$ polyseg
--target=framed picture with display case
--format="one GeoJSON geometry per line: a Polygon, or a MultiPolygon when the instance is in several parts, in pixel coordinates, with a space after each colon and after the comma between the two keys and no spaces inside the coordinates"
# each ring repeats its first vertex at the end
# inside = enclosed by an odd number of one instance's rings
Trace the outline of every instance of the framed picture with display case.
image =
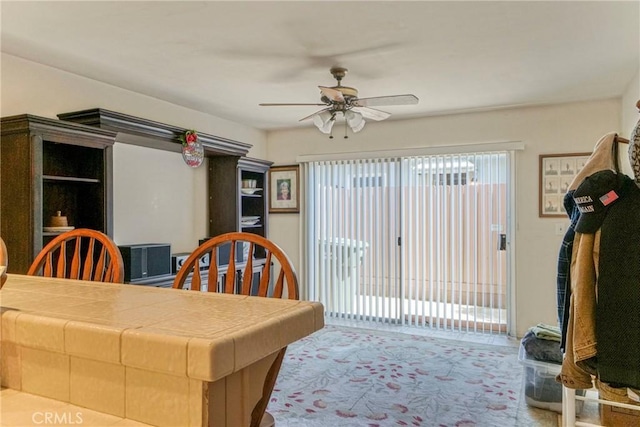
{"type": "Polygon", "coordinates": [[[565,195],[568,190],[570,185],[577,174],[583,168],[592,153],[567,153],[565,154],[545,154],[539,156],[539,217],[556,217],[567,218],[567,214],[564,208],[563,200],[565,195]]]}

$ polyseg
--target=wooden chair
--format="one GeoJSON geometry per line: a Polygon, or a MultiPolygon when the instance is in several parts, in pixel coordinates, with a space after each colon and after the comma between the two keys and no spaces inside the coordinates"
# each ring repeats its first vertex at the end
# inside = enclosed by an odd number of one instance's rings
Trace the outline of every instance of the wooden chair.
{"type": "Polygon", "coordinates": [[[282,298],[286,289],[286,297],[290,299],[299,299],[299,294],[297,276],[288,257],[280,247],[266,238],[252,233],[233,232],[217,236],[206,241],[192,252],[182,265],[173,283],[173,288],[184,289],[190,277],[190,289],[197,291],[220,292],[244,295],[282,298]],[[204,272],[207,276],[203,278],[202,268],[194,269],[195,264],[206,265],[209,261],[209,268],[204,272]],[[238,261],[245,254],[253,254],[245,261],[238,261]]]}
{"type": "MultiPolygon", "coordinates": [[[[232,232],[213,237],[205,242],[193,251],[181,267],[174,281],[173,288],[184,289],[188,286],[191,290],[198,291],[218,292],[265,297],[299,299],[299,291],[296,273],[288,257],[280,247],[266,238],[252,233],[232,232]],[[207,264],[209,259],[209,268],[194,268],[207,264]]],[[[286,351],[286,346],[278,354],[266,376],[261,399],[252,411],[250,427],[256,427],[269,425],[270,414],[264,415],[286,351]]]]}
{"type": "Polygon", "coordinates": [[[4,284],[7,278],[6,271],[8,264],[8,258],[7,249],[5,243],[0,236],[0,289],[4,284]]]}
{"type": "Polygon", "coordinates": [[[57,236],[44,247],[36,257],[28,270],[27,275],[75,279],[101,282],[124,283],[124,263],[119,249],[109,237],[101,232],[95,230],[79,228],[63,233],[57,236]]]}

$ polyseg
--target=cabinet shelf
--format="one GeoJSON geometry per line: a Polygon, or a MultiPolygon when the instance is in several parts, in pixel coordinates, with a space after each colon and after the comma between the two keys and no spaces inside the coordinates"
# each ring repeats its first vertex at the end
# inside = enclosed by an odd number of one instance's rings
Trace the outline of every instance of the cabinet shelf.
{"type": "Polygon", "coordinates": [[[68,182],[91,183],[98,183],[102,182],[98,179],[92,178],[86,178],[66,176],[43,175],[43,179],[47,181],[51,181],[68,182]]]}

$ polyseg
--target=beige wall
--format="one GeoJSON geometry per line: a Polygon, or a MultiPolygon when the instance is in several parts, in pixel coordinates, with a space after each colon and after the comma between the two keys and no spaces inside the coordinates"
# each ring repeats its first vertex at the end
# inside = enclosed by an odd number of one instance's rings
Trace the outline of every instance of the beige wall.
{"type": "MultiPolygon", "coordinates": [[[[206,163],[194,170],[184,164],[181,154],[144,148],[117,142],[114,149],[114,239],[118,244],[141,243],[171,243],[173,252],[187,252],[196,248],[199,239],[207,236],[207,200],[206,163]]],[[[264,132],[152,98],[2,53],[1,60],[0,112],[3,117],[25,113],[47,117],[56,118],[56,114],[98,107],[181,127],[196,129],[201,132],[252,144],[250,156],[260,158],[266,157],[266,136],[264,132]]]]}
{"type": "Polygon", "coordinates": [[[622,97],[622,119],[621,134],[628,138],[632,131],[639,121],[638,110],[635,106],[640,99],[640,69],[633,80],[632,79],[622,97]]]}
{"type": "MultiPolygon", "coordinates": [[[[516,334],[522,336],[527,328],[540,322],[556,324],[556,284],[555,279],[557,256],[562,236],[555,233],[556,224],[568,225],[567,219],[538,218],[538,158],[540,154],[571,152],[590,152],[599,138],[606,133],[620,130],[622,119],[620,98],[591,102],[574,103],[552,106],[523,108],[378,123],[368,123],[362,132],[346,140],[337,137],[331,140],[314,128],[272,132],[268,136],[268,158],[274,162],[284,164],[295,163],[297,155],[384,150],[391,148],[407,148],[505,141],[523,141],[526,149],[516,154],[516,261],[515,270],[516,334]]],[[[300,216],[289,214],[271,214],[270,219],[270,237],[282,245],[299,266],[300,216]]]]}

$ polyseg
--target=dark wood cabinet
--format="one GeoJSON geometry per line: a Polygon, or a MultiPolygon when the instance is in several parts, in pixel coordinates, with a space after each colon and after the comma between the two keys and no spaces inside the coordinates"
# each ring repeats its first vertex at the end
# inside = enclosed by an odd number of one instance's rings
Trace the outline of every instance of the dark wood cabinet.
{"type": "Polygon", "coordinates": [[[272,162],[245,157],[232,156],[209,157],[209,235],[213,236],[228,232],[239,231],[255,233],[267,238],[268,214],[268,172],[272,162]],[[244,188],[242,183],[246,180],[252,180],[256,184],[251,188],[244,188]]]}
{"type": "Polygon", "coordinates": [[[44,231],[42,227],[47,227],[50,217],[61,211],[67,218],[70,226],[98,230],[112,236],[113,227],[112,212],[112,149],[116,136],[116,132],[64,121],[28,115],[1,118],[0,161],[0,232],[7,245],[10,273],[26,273],[35,256],[57,233],[44,231]]]}

